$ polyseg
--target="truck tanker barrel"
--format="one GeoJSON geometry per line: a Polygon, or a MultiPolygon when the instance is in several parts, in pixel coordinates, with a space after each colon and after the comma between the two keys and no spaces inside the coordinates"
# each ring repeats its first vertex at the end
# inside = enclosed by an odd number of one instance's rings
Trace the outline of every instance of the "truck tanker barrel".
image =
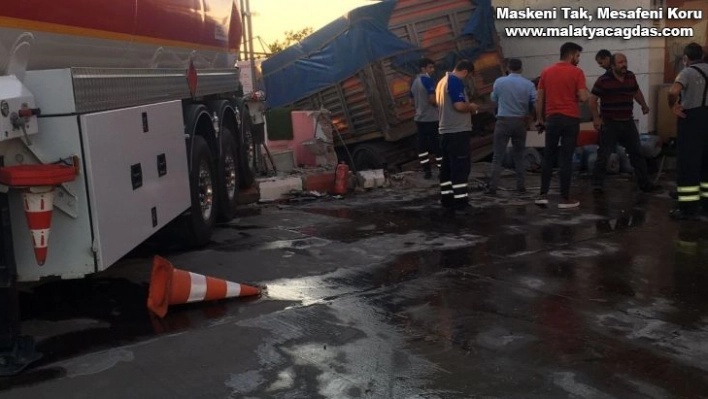
{"type": "Polygon", "coordinates": [[[181,68],[189,64],[191,56],[196,68],[229,68],[234,66],[242,36],[242,26],[240,13],[234,0],[132,0],[128,1],[44,0],[6,1],[0,9],[0,75],[6,70],[10,52],[18,41],[33,40],[28,70],[55,69],[71,67],[118,68],[181,68]]]}

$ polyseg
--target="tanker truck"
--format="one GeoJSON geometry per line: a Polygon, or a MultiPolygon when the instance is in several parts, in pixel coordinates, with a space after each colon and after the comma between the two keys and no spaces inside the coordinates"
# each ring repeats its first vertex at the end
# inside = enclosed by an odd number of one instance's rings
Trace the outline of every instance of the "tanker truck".
{"type": "Polygon", "coordinates": [[[51,277],[75,279],[106,269],[158,231],[167,231],[191,245],[207,244],[216,221],[233,218],[239,189],[253,183],[249,118],[243,102],[237,60],[243,25],[235,0],[137,0],[112,2],[75,0],[26,0],[5,3],[0,11],[0,250],[0,375],[16,374],[36,358],[32,338],[20,335],[16,284],[51,277]]]}

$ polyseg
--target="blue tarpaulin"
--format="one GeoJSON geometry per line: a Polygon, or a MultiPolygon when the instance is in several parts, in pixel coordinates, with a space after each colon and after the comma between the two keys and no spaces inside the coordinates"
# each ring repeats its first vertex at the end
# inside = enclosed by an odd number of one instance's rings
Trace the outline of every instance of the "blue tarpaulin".
{"type": "MultiPolygon", "coordinates": [[[[338,83],[359,71],[369,63],[376,62],[389,57],[395,57],[394,66],[411,65],[411,60],[418,60],[423,51],[414,44],[399,38],[389,31],[388,26],[391,15],[397,3],[395,0],[388,0],[357,8],[313,33],[298,43],[270,57],[262,63],[262,70],[267,96],[267,104],[269,108],[286,106],[311,95],[325,88],[338,83]]],[[[460,34],[473,34],[481,46],[461,52],[453,57],[474,59],[482,52],[493,46],[494,26],[491,0],[474,0],[478,7],[460,34]]],[[[453,66],[455,60],[450,60],[453,66]]]]}
{"type": "Polygon", "coordinates": [[[401,40],[388,30],[388,21],[397,2],[385,1],[355,9],[305,38],[300,42],[269,58],[262,63],[262,67],[269,107],[277,107],[286,105],[306,97],[339,82],[361,70],[366,64],[405,52],[415,50],[416,46],[409,42],[401,40]]]}
{"type": "Polygon", "coordinates": [[[460,51],[460,57],[472,60],[477,58],[480,54],[493,48],[495,44],[494,41],[496,30],[494,23],[494,14],[491,0],[474,0],[477,6],[476,10],[463,28],[462,35],[472,35],[478,43],[478,47],[464,49],[460,51]]]}
{"type": "MultiPolygon", "coordinates": [[[[436,64],[436,72],[437,78],[442,77],[446,71],[452,70],[458,61],[462,59],[467,59],[473,61],[478,58],[481,54],[494,48],[496,29],[494,23],[494,14],[491,0],[470,0],[471,5],[476,5],[475,11],[462,29],[461,36],[470,35],[478,42],[478,46],[467,48],[447,54],[442,60],[436,64]]],[[[417,60],[426,53],[424,48],[415,53],[418,57],[411,57],[411,54],[395,57],[393,65],[396,69],[407,72],[413,75],[418,74],[418,69],[417,60]]]]}

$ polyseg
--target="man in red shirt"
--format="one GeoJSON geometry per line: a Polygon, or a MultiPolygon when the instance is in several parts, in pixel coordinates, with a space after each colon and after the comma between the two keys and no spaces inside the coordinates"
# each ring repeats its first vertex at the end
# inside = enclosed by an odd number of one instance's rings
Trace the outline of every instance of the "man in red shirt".
{"type": "Polygon", "coordinates": [[[538,126],[545,126],[545,146],[540,197],[536,200],[536,204],[543,205],[548,204],[547,196],[550,186],[553,164],[558,159],[560,174],[560,187],[561,199],[557,207],[563,209],[579,207],[579,201],[570,198],[570,189],[572,174],[572,158],[575,150],[580,124],[580,111],[579,104],[587,101],[589,96],[583,71],[577,67],[583,47],[575,43],[567,42],[560,47],[560,62],[544,69],[540,77],[537,94],[536,110],[538,126]]]}
{"type": "Polygon", "coordinates": [[[652,184],[648,176],[646,161],[641,154],[641,146],[639,134],[633,116],[633,109],[635,100],[640,104],[645,115],[649,112],[649,108],[639,87],[635,75],[628,69],[626,55],[619,53],[610,56],[610,69],[597,79],[592,89],[589,103],[595,129],[600,132],[598,156],[593,173],[593,192],[602,194],[607,162],[610,154],[614,152],[618,143],[626,149],[640,189],[646,192],[656,191],[659,187],[652,184]],[[598,98],[601,104],[598,110],[598,98]]]}

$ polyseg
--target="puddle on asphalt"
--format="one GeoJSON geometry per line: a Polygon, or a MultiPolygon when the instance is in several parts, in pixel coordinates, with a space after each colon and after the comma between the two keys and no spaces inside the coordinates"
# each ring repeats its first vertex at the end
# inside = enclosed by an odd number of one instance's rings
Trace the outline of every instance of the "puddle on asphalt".
{"type": "MultiPolygon", "coordinates": [[[[0,380],[0,390],[37,383],[65,375],[65,369],[40,368],[67,358],[144,340],[157,335],[177,333],[223,320],[231,313],[227,304],[222,302],[210,302],[180,306],[162,320],[151,317],[145,306],[148,285],[132,283],[126,280],[85,279],[49,282],[37,287],[34,293],[21,293],[22,317],[33,330],[24,333],[46,337],[38,343],[38,349],[45,357],[19,378],[0,380]],[[44,330],[62,330],[61,334],[49,336],[44,330]]],[[[504,299],[510,292],[489,292],[488,286],[474,283],[475,278],[464,277],[453,270],[483,264],[493,265],[496,260],[489,257],[512,252],[522,254],[529,250],[525,240],[531,226],[540,233],[542,241],[549,243],[563,242],[574,231],[585,229],[603,219],[594,215],[553,216],[539,225],[527,221],[535,215],[527,215],[522,207],[507,213],[503,210],[488,211],[469,226],[489,232],[505,227],[504,233],[491,235],[489,241],[471,243],[467,246],[453,249],[433,247],[420,251],[416,243],[402,243],[412,251],[401,253],[389,262],[376,266],[369,265],[340,271],[329,275],[270,281],[263,299],[293,301],[308,305],[328,302],[349,294],[373,292],[383,287],[389,287],[448,271],[453,276],[449,278],[429,279],[445,284],[437,286],[430,282],[407,288],[407,294],[397,299],[401,306],[413,305],[405,298],[418,298],[434,307],[453,306],[458,310],[476,300],[484,302],[489,295],[504,299]],[[514,221],[512,225],[505,224],[510,218],[514,221]]],[[[300,230],[313,236],[292,240],[281,240],[255,245],[214,244],[209,248],[233,251],[248,251],[286,249],[295,250],[327,246],[332,240],[351,241],[388,234],[404,234],[414,231],[425,231],[429,239],[459,235],[461,227],[442,222],[436,213],[423,210],[389,209],[354,210],[347,208],[332,209],[301,209],[305,211],[352,220],[350,225],[320,223],[300,230]]],[[[590,246],[591,251],[563,248],[549,255],[581,258],[592,257],[613,248],[590,246]]],[[[477,338],[462,333],[463,323],[453,328],[458,331],[450,336],[454,341],[468,345],[477,338]]],[[[634,296],[635,288],[605,284],[605,294],[617,291],[634,296]]],[[[490,346],[511,343],[516,335],[510,334],[500,342],[490,341],[489,334],[477,337],[490,346]]],[[[687,277],[675,272],[673,279],[696,285],[695,279],[687,277]]],[[[404,307],[386,305],[384,311],[389,314],[399,314],[404,307]]],[[[260,226],[236,225],[228,227],[238,230],[246,230],[260,226]]],[[[683,234],[691,238],[703,238],[703,232],[683,234]]],[[[237,306],[255,299],[244,298],[231,303],[237,306]]],[[[702,290],[699,296],[706,299],[702,290]]],[[[630,227],[638,224],[630,221],[630,227]]]]}
{"type": "Polygon", "coordinates": [[[333,209],[325,208],[305,208],[301,211],[349,220],[350,222],[345,229],[340,223],[322,223],[297,229],[300,233],[324,238],[345,243],[352,243],[364,239],[386,235],[402,235],[416,231],[423,231],[432,236],[447,234],[463,234],[472,232],[474,225],[464,226],[452,220],[444,220],[443,210],[430,207],[414,208],[406,207],[384,208],[369,208],[359,209],[337,208],[333,209]]]}
{"type": "MultiPolygon", "coordinates": [[[[50,366],[54,363],[79,356],[146,340],[160,335],[171,334],[208,325],[233,313],[233,308],[260,299],[248,297],[219,301],[181,305],[170,309],[168,314],[163,320],[151,315],[146,308],[147,284],[138,284],[122,279],[86,279],[47,282],[33,288],[32,292],[20,291],[22,333],[36,338],[37,350],[44,356],[22,374],[11,378],[0,379],[0,391],[20,386],[32,385],[66,375],[67,369],[50,366]]],[[[72,373],[81,373],[80,367],[72,373]]]]}
{"type": "Polygon", "coordinates": [[[216,227],[230,229],[239,231],[248,230],[262,229],[265,227],[256,225],[251,225],[235,224],[232,222],[233,223],[221,224],[216,227]]]}
{"type": "Polygon", "coordinates": [[[485,250],[479,246],[471,246],[462,248],[441,250],[428,250],[402,253],[391,260],[380,265],[370,266],[364,269],[356,268],[351,268],[339,270],[326,275],[291,279],[269,281],[264,283],[267,287],[264,298],[276,300],[297,302],[296,307],[328,302],[348,295],[371,291],[439,273],[448,270],[469,267],[486,260],[485,250]]]}
{"type": "Polygon", "coordinates": [[[211,249],[224,252],[262,251],[267,250],[287,249],[294,250],[304,250],[312,248],[327,246],[332,241],[316,237],[306,237],[306,238],[287,240],[280,240],[254,244],[255,243],[242,244],[238,244],[236,240],[227,240],[223,242],[214,242],[208,247],[211,249]]]}
{"type": "Polygon", "coordinates": [[[281,240],[265,243],[257,248],[263,250],[282,249],[305,249],[324,246],[329,244],[331,241],[315,237],[311,237],[307,238],[290,240],[281,240]]]}
{"type": "MultiPolygon", "coordinates": [[[[334,299],[345,293],[358,290],[360,286],[352,286],[340,284],[335,281],[330,281],[330,276],[338,276],[344,274],[349,274],[349,271],[338,271],[325,275],[306,277],[283,279],[271,280],[264,283],[266,287],[263,294],[263,299],[292,302],[296,303],[288,308],[304,306],[327,302],[334,299]]],[[[357,273],[367,273],[361,271],[357,273]]]]}

